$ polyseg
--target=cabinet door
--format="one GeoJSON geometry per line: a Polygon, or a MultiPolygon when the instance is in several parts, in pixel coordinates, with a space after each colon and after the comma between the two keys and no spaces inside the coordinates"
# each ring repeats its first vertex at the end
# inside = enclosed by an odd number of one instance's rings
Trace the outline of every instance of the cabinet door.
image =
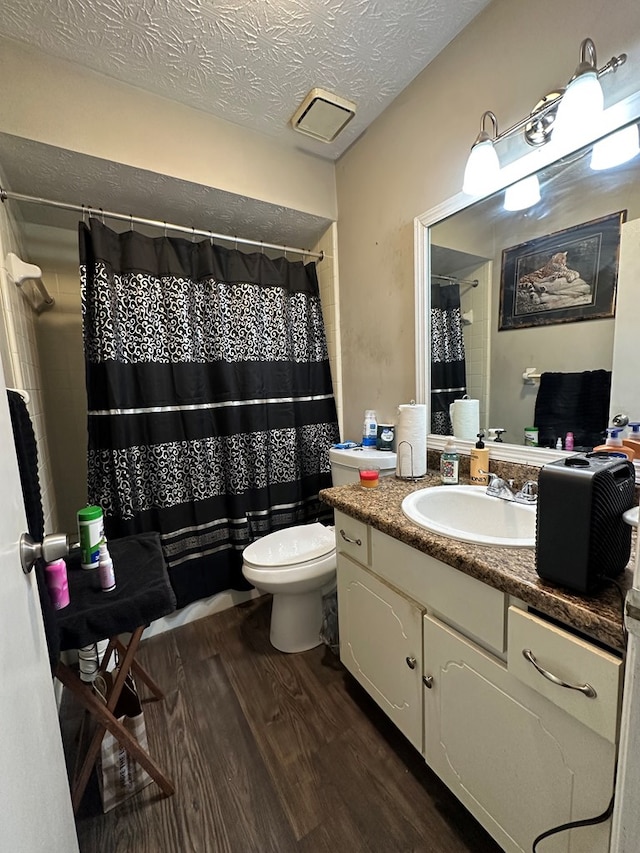
{"type": "MultiPolygon", "coordinates": [[[[508,853],[530,853],[533,839],[545,830],[568,821],[592,817],[605,811],[612,793],[615,746],[509,674],[505,665],[430,616],[424,616],[424,674],[433,678],[431,689],[425,689],[425,758],[431,767],[508,853]]],[[[565,832],[543,841],[543,853],[607,853],[610,823],[606,823],[565,832]]]]}
{"type": "Polygon", "coordinates": [[[383,583],[368,571],[343,554],[338,554],[337,566],[340,654],[342,662],[416,748],[422,752],[422,618],[423,610],[414,603],[383,583]]]}

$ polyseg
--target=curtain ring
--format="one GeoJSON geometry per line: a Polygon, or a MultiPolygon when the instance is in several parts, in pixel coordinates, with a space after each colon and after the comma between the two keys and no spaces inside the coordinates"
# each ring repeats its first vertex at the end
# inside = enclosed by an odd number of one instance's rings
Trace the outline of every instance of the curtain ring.
{"type": "Polygon", "coordinates": [[[210,231],[210,244],[213,249],[214,246],[214,240],[213,233],[214,232],[210,231]]]}
{"type": "Polygon", "coordinates": [[[82,220],[83,224],[87,225],[87,222],[85,216],[86,216],[86,212],[85,205],[83,204],[81,205],[82,209],[82,220]]]}
{"type": "Polygon", "coordinates": [[[192,226],[192,243],[196,242],[195,241],[195,228],[196,227],[192,226]]]}
{"type": "Polygon", "coordinates": [[[130,214],[130,231],[133,231],[133,216],[134,215],[130,214]]]}
{"type": "Polygon", "coordinates": [[[165,220],[164,222],[164,236],[166,239],[167,235],[167,224],[165,220]]]}
{"type": "Polygon", "coordinates": [[[237,252],[238,248],[237,235],[234,235],[234,250],[236,250],[237,252]]]}
{"type": "Polygon", "coordinates": [[[101,217],[102,224],[105,225],[105,216],[104,211],[101,207],[100,209],[101,217]]]}
{"type": "Polygon", "coordinates": [[[260,241],[261,245],[261,253],[264,257],[264,245],[263,241],[260,241]]]}

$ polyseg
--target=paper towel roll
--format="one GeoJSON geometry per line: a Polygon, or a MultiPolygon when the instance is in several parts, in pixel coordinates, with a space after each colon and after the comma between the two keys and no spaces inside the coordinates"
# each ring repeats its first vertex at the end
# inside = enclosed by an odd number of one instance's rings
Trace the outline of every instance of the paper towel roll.
{"type": "Polygon", "coordinates": [[[475,441],[479,432],[479,400],[475,399],[464,398],[454,401],[450,406],[450,415],[453,427],[453,435],[457,438],[464,440],[471,440],[475,441]]]}
{"type": "Polygon", "coordinates": [[[427,429],[426,416],[426,406],[421,404],[403,404],[398,407],[398,421],[396,429],[396,452],[397,456],[396,473],[398,477],[406,479],[425,476],[427,469],[426,444],[427,429]]]}

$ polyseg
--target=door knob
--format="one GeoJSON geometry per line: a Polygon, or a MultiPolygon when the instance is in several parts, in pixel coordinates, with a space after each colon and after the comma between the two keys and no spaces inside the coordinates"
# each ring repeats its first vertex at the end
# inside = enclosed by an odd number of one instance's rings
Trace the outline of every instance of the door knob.
{"type": "Polygon", "coordinates": [[[69,554],[69,539],[67,534],[52,534],[46,535],[41,543],[36,541],[27,533],[22,533],[20,540],[20,558],[23,571],[27,574],[31,571],[37,559],[42,558],[47,562],[51,562],[69,554]]]}

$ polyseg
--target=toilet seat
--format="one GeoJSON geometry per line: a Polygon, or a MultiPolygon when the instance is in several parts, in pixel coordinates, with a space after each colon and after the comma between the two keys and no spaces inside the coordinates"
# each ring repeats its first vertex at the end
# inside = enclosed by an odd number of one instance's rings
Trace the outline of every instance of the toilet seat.
{"type": "Polygon", "coordinates": [[[335,548],[334,528],[325,526],[318,522],[307,525],[301,525],[271,533],[250,544],[243,552],[243,562],[254,569],[267,571],[275,569],[284,570],[300,567],[320,561],[324,562],[325,558],[332,556],[335,548]]]}

